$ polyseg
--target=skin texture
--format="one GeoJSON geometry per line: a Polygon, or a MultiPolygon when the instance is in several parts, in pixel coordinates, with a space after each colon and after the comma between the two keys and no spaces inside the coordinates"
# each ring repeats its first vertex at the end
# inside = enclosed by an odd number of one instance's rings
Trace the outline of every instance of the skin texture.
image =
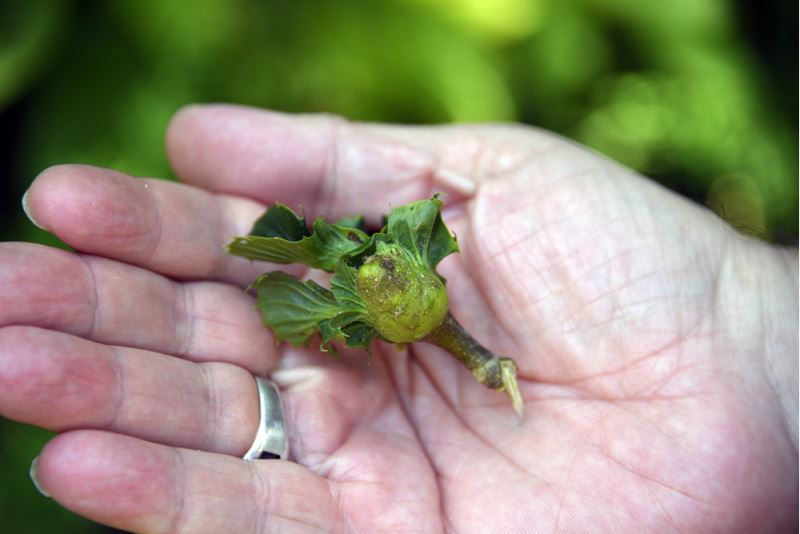
{"type": "Polygon", "coordinates": [[[76,254],[25,243],[0,243],[0,415],[62,432],[39,453],[37,474],[41,487],[62,505],[93,520],[136,532],[592,532],[793,532],[797,526],[797,255],[740,237],[715,216],[603,158],[547,133],[509,125],[418,128],[351,124],[328,116],[290,116],[223,105],[182,109],[169,128],[166,150],[185,185],[132,178],[114,171],[73,165],[50,168],[35,180],[25,200],[31,217],[76,249],[76,254]],[[345,353],[338,361],[312,349],[277,347],[242,288],[270,267],[223,255],[223,243],[246,232],[267,203],[277,200],[331,218],[363,212],[373,224],[392,206],[427,197],[445,191],[444,221],[457,234],[462,252],[442,261],[453,314],[479,342],[517,361],[527,417],[520,425],[504,394],[487,390],[451,357],[432,345],[416,344],[403,351],[382,343],[374,346],[370,366],[362,352],[345,353]],[[238,460],[251,443],[259,414],[252,373],[270,374],[283,389],[295,462],[238,460]]]}

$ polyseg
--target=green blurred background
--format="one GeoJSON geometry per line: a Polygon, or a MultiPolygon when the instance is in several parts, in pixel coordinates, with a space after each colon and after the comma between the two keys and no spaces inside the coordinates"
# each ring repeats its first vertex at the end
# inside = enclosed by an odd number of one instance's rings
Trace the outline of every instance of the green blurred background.
{"type": "MultiPolygon", "coordinates": [[[[777,243],[796,244],[798,223],[797,3],[776,1],[674,0],[663,2],[632,0],[385,0],[379,1],[135,0],[22,0],[0,3],[0,240],[58,243],[25,220],[18,201],[34,176],[47,166],[68,161],[113,167],[137,175],[172,177],[163,150],[163,131],[174,110],[188,102],[226,101],[289,111],[325,111],[360,120],[417,123],[516,121],[554,130],[608,155],[696,201],[706,204],[742,231],[777,243]]],[[[48,433],[0,419],[0,523],[5,532],[102,532],[36,494],[27,477],[27,465],[48,438],[48,433]]]]}

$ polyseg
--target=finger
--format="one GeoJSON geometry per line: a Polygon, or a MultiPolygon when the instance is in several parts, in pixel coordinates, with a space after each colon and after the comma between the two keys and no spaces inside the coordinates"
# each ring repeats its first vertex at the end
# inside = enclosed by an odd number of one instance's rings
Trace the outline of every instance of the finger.
{"type": "Polygon", "coordinates": [[[262,461],[248,462],[225,456],[158,445],[132,438],[99,431],[77,431],[58,436],[46,445],[35,464],[35,474],[42,489],[67,508],[94,521],[132,532],[162,533],[275,532],[315,530],[329,532],[343,530],[330,489],[325,481],[297,464],[281,461],[262,461]]]}
{"type": "Polygon", "coordinates": [[[17,324],[56,329],[104,343],[141,348],[182,357],[196,361],[221,361],[242,366],[257,374],[266,374],[277,358],[273,335],[262,325],[252,297],[232,286],[210,282],[179,283],[145,270],[104,258],[78,255],[43,246],[19,243],[1,243],[0,251],[0,326],[17,324]]]}
{"type": "Polygon", "coordinates": [[[263,206],[248,200],[211,194],[193,187],[159,180],[137,179],[115,171],[82,165],[62,165],[49,168],[36,178],[25,197],[26,209],[37,224],[52,232],[68,244],[80,251],[113,258],[178,278],[223,280],[245,285],[250,283],[269,266],[226,255],[223,246],[235,236],[247,234],[256,218],[263,212],[263,206]]]}
{"type": "Polygon", "coordinates": [[[212,190],[247,196],[266,202],[279,200],[292,206],[302,204],[308,213],[336,218],[356,211],[374,219],[387,212],[389,207],[429,196],[436,191],[443,191],[455,198],[467,197],[475,191],[475,166],[463,164],[471,152],[480,151],[474,144],[453,142],[460,150],[450,151],[442,140],[456,141],[459,134],[423,128],[368,126],[348,123],[330,116],[290,115],[226,105],[188,107],[178,113],[171,123],[167,136],[168,155],[177,173],[184,180],[212,190]]]}
{"type": "MultiPolygon", "coordinates": [[[[390,390],[387,386],[385,370],[380,365],[366,365],[366,355],[343,347],[337,359],[312,351],[288,346],[282,355],[280,368],[274,371],[270,377],[281,389],[287,425],[290,430],[290,447],[293,459],[314,470],[327,461],[332,454],[341,450],[346,441],[351,438],[354,428],[364,425],[386,410],[392,399],[390,390]]],[[[394,425],[391,433],[398,439],[408,439],[408,435],[400,437],[409,425],[400,422],[394,425]]],[[[362,465],[368,460],[361,458],[362,465]]]]}
{"type": "Polygon", "coordinates": [[[365,365],[364,356],[351,349],[343,349],[339,359],[325,358],[306,350],[290,349],[284,355],[281,369],[272,374],[272,378],[282,389],[287,425],[290,430],[292,457],[311,470],[326,477],[336,488],[337,502],[350,504],[368,502],[382,511],[379,515],[380,526],[376,531],[375,515],[361,514],[355,505],[348,516],[350,529],[360,532],[404,531],[409,529],[409,518],[413,518],[414,529],[423,532],[442,532],[440,513],[443,505],[438,494],[435,477],[416,432],[397,396],[384,364],[389,359],[402,358],[393,347],[376,345],[372,354],[372,365],[365,365]]]}
{"type": "Polygon", "coordinates": [[[83,428],[105,429],[166,444],[233,455],[241,457],[253,441],[258,424],[259,412],[258,395],[253,375],[240,367],[218,363],[195,364],[153,352],[103,345],[65,334],[31,327],[12,326],[0,329],[0,413],[5,417],[55,431],[83,428]]]}

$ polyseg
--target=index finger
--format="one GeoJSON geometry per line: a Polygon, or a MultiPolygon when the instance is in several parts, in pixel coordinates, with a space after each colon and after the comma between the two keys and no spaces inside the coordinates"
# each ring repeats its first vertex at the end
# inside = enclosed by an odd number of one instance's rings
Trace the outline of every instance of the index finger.
{"type": "Polygon", "coordinates": [[[431,128],[377,126],[349,123],[340,118],[322,115],[291,115],[227,105],[191,106],[180,111],[173,120],[167,133],[167,151],[176,173],[184,180],[211,190],[245,196],[267,203],[278,200],[294,208],[301,204],[310,215],[336,218],[358,212],[375,222],[394,205],[424,198],[437,191],[448,193],[451,199],[470,196],[475,190],[475,181],[468,173],[447,161],[447,155],[437,148],[437,141],[443,134],[431,128]]]}

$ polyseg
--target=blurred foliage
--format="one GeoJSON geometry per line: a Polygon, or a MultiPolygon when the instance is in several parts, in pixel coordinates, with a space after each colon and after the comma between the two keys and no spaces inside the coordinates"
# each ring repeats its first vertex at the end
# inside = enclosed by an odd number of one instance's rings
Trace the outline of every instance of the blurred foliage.
{"type": "MultiPolygon", "coordinates": [[[[24,220],[18,200],[33,177],[49,164],[79,162],[112,167],[138,175],[171,176],[163,151],[163,132],[171,114],[187,102],[225,101],[289,111],[338,113],[357,120],[427,123],[478,121],[519,121],[554,130],[591,147],[710,207],[744,231],[789,244],[797,240],[797,3],[712,0],[677,0],[645,3],[632,0],[460,0],[304,1],[212,0],[118,1],[27,0],[0,4],[0,169],[1,238],[59,244],[24,220]]],[[[33,493],[24,467],[46,438],[41,432],[3,421],[0,457],[4,463],[0,507],[4,524],[15,532],[76,532],[91,528],[33,493]]]]}

